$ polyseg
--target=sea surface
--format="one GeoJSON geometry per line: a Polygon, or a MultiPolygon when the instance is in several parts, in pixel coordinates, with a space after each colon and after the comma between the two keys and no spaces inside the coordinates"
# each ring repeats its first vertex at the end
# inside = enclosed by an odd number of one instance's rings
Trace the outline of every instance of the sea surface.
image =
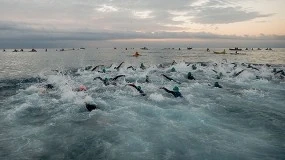
{"type": "Polygon", "coordinates": [[[68,50],[60,52],[55,49],[37,49],[39,52],[14,52],[10,49],[0,53],[0,159],[6,160],[29,159],[74,159],[155,160],[159,159],[168,160],[187,160],[191,159],[214,160],[248,159],[253,160],[265,159],[276,160],[285,160],[285,48],[275,48],[271,51],[267,50],[258,50],[240,51],[238,55],[230,54],[236,52],[226,49],[227,55],[213,54],[213,51],[223,51],[223,48],[211,49],[208,53],[205,48],[191,49],[172,49],[150,48],[149,50],[117,48],[88,48],[84,50],[68,50]],[[170,90],[175,86],[179,87],[183,98],[176,98],[171,94],[159,88],[164,87],[170,90]],[[111,84],[105,86],[103,81],[94,77],[113,78],[119,75],[126,75],[115,80],[116,85],[111,84]],[[98,109],[89,112],[85,107],[85,103],[97,105],[98,109]],[[126,84],[134,84],[141,87],[146,96],[142,96],[135,88],[126,84]],[[187,75],[190,71],[196,80],[188,80],[187,75]],[[81,85],[85,85],[88,91],[77,91],[81,85]],[[52,84],[54,89],[46,89],[46,84],[52,84]],[[142,56],[136,57],[131,56],[137,51],[142,56]],[[161,75],[163,74],[175,80],[170,81],[161,75]],[[214,87],[215,82],[219,83],[223,88],[214,87]],[[114,68],[124,61],[119,69],[114,68]],[[142,62],[146,68],[140,68],[142,62]],[[146,82],[147,75],[150,82],[146,82]]]}

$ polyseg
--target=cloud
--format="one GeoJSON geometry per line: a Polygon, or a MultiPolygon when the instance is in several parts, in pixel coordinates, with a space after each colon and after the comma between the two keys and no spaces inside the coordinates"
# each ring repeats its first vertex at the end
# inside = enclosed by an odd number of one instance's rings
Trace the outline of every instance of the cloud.
{"type": "Polygon", "coordinates": [[[102,12],[108,12],[106,13],[111,12],[115,12],[119,10],[117,8],[113,6],[109,6],[104,4],[105,5],[100,5],[100,7],[96,8],[97,11],[102,12]]]}
{"type": "Polygon", "coordinates": [[[222,8],[208,7],[206,8],[200,8],[199,12],[196,14],[192,20],[194,22],[204,24],[223,24],[239,22],[246,21],[258,18],[267,17],[272,16],[272,14],[261,14],[257,12],[251,12],[243,11],[241,8],[237,7],[236,8],[230,7],[222,8]]]}
{"type": "MultiPolygon", "coordinates": [[[[184,39],[190,38],[205,39],[253,39],[257,38],[274,39],[278,39],[283,37],[269,36],[247,36],[221,35],[210,33],[221,24],[227,24],[252,20],[259,21],[257,20],[267,21],[274,14],[262,13],[250,8],[246,8],[234,0],[135,0],[63,0],[59,1],[53,0],[1,0],[0,11],[0,37],[1,43],[8,40],[12,43],[17,40],[52,41],[99,41],[121,39],[135,39],[139,38],[152,39],[161,39],[165,38],[184,39]]],[[[254,1],[259,2],[256,0],[249,0],[254,1]]]]}

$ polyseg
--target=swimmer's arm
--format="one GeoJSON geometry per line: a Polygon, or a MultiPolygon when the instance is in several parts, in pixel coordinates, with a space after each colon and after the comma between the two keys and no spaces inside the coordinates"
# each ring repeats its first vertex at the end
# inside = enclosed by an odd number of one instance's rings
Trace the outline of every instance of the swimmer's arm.
{"type": "Polygon", "coordinates": [[[100,77],[96,77],[92,80],[100,79],[101,81],[105,81],[100,77]]]}
{"type": "Polygon", "coordinates": [[[174,92],[167,89],[168,88],[162,87],[159,89],[164,89],[165,91],[169,93],[174,94],[174,92]]]}
{"type": "Polygon", "coordinates": [[[116,80],[121,77],[125,77],[125,75],[119,75],[115,77],[111,80],[116,80]]]}

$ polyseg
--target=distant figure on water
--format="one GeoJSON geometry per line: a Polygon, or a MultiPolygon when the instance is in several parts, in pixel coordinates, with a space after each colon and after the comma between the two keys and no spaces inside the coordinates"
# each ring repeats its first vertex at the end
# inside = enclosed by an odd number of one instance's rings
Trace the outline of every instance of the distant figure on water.
{"type": "Polygon", "coordinates": [[[176,85],[173,89],[173,91],[166,89],[168,88],[163,87],[159,88],[165,90],[167,92],[172,94],[175,98],[179,97],[183,97],[181,93],[180,94],[179,89],[176,85]]]}
{"type": "Polygon", "coordinates": [[[137,51],[133,56],[136,57],[141,56],[137,51]]]}
{"type": "Polygon", "coordinates": [[[34,49],[30,50],[32,51],[28,51],[31,52],[38,52],[34,49]]]}
{"type": "Polygon", "coordinates": [[[195,79],[191,72],[188,72],[187,77],[187,79],[191,80],[195,80],[195,79]]]}
{"type": "Polygon", "coordinates": [[[143,63],[141,63],[140,68],[143,70],[147,69],[146,68],[143,63]]]}

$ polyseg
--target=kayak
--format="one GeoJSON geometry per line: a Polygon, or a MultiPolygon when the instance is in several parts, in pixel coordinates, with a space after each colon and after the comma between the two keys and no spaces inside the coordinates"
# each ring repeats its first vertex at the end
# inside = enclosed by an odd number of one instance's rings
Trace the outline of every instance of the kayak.
{"type": "Polygon", "coordinates": [[[225,50],[221,52],[218,52],[214,51],[214,54],[226,54],[225,50]]]}

